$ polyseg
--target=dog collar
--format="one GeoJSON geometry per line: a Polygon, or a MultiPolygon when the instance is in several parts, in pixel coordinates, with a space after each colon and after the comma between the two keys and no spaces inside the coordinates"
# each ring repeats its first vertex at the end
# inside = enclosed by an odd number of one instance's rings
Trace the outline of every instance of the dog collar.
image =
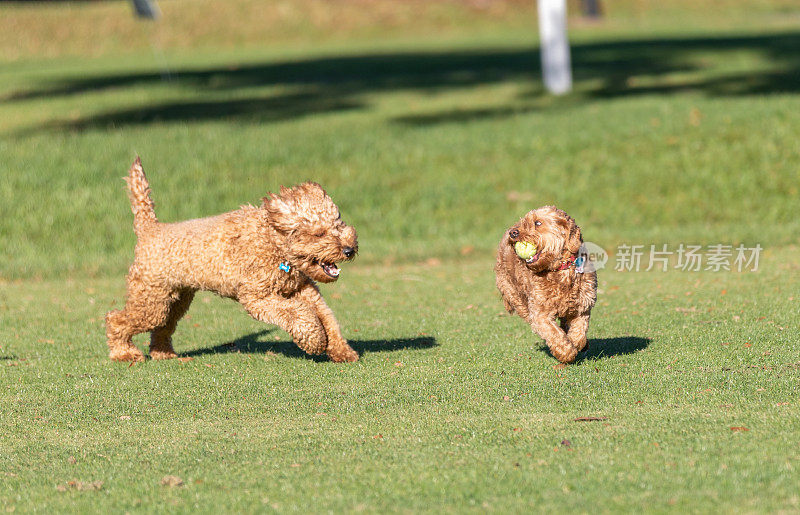
{"type": "Polygon", "coordinates": [[[558,270],[564,270],[568,269],[573,266],[574,266],[579,273],[583,273],[583,267],[585,259],[584,256],[580,256],[579,258],[577,254],[571,254],[569,258],[563,260],[558,270]]]}
{"type": "Polygon", "coordinates": [[[291,267],[288,263],[282,262],[281,262],[279,266],[279,269],[287,273],[288,273],[291,271],[291,267]]]}

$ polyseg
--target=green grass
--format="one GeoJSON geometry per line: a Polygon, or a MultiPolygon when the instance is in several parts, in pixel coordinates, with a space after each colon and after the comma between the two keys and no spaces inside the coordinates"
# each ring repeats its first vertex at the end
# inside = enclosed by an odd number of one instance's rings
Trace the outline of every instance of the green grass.
{"type": "Polygon", "coordinates": [[[183,16],[169,3],[154,55],[146,34],[122,43],[141,26],[115,16],[129,7],[121,3],[0,6],[0,214],[0,507],[20,511],[208,512],[297,511],[603,511],[780,512],[800,510],[797,439],[800,415],[798,208],[800,109],[800,35],[789,23],[798,15],[789,2],[725,2],[730,11],[685,11],[678,22],[642,2],[618,2],[604,24],[573,27],[575,93],[559,99],[544,94],[539,78],[536,38],[520,20],[532,15],[530,3],[498,2],[489,12],[457,3],[431,3],[415,20],[406,6],[375,2],[375,14],[359,18],[364,5],[342,3],[349,26],[312,1],[302,4],[321,18],[287,25],[292,15],[240,17],[235,10],[253,7],[242,0],[219,13],[220,25],[204,34],[218,2],[186,3],[203,15],[183,16]],[[142,156],[161,220],[172,221],[232,210],[281,186],[308,179],[322,182],[359,233],[360,255],[324,293],[363,360],[344,366],[306,358],[280,330],[251,320],[238,305],[201,293],[174,338],[183,361],[118,364],[107,361],[102,316],[120,302],[135,239],[122,177],[136,153],[142,156]],[[758,272],[625,272],[603,269],[590,332],[591,349],[576,365],[560,369],[520,319],[505,315],[492,279],[493,250],[502,231],[531,208],[553,202],[577,218],[586,239],[613,251],[618,244],[761,244],[764,250],[758,272]],[[117,37],[91,41],[89,28],[107,16],[117,37]],[[73,27],[73,39],[49,27],[58,20],[73,27]],[[25,47],[3,39],[25,27],[25,47]],[[70,482],[103,482],[100,490],[78,490],[70,482]],[[181,477],[184,487],[160,486],[166,475],[181,477]],[[265,46],[265,27],[282,27],[265,46]],[[241,33],[223,28],[242,19],[241,33]]]}
{"type": "Polygon", "coordinates": [[[173,62],[174,82],[164,82],[149,57],[130,60],[128,72],[104,58],[73,71],[23,70],[12,80],[37,83],[7,88],[0,126],[8,131],[0,144],[4,173],[0,179],[0,236],[10,243],[10,257],[0,264],[0,276],[11,278],[123,271],[134,239],[121,177],[138,152],[152,181],[159,217],[174,221],[233,209],[283,185],[314,177],[329,189],[345,215],[360,231],[364,259],[414,261],[471,245],[488,256],[502,230],[532,206],[555,202],[588,227],[587,236],[608,247],[623,241],[724,241],[781,245],[796,242],[800,148],[796,143],[800,61],[795,56],[800,37],[795,32],[582,43],[575,46],[577,93],[561,100],[544,96],[536,77],[536,50],[530,41],[513,39],[495,48],[426,48],[417,43],[388,54],[352,49],[345,56],[288,58],[277,55],[244,55],[233,65],[216,56],[173,62]]]}
{"type": "Polygon", "coordinates": [[[521,320],[503,314],[489,266],[482,260],[391,268],[349,265],[340,283],[324,290],[363,360],[349,367],[304,358],[284,334],[249,319],[237,305],[205,294],[198,299],[176,334],[176,347],[192,361],[149,362],[131,367],[106,361],[101,315],[122,297],[122,279],[14,284],[3,289],[2,368],[3,441],[0,445],[0,502],[24,510],[152,510],[166,506],[171,511],[258,510],[460,510],[489,508],[498,511],[589,509],[616,510],[765,511],[798,509],[796,433],[800,417],[796,386],[800,373],[797,313],[798,266],[786,262],[793,252],[767,253],[759,273],[602,272],[600,301],[594,312],[590,352],[576,365],[559,371],[521,320]],[[101,491],[57,491],[57,487],[71,481],[104,481],[101,491]],[[186,485],[176,489],[159,486],[165,475],[178,475],[186,485]],[[574,422],[584,416],[606,417],[596,422],[574,422]]]}

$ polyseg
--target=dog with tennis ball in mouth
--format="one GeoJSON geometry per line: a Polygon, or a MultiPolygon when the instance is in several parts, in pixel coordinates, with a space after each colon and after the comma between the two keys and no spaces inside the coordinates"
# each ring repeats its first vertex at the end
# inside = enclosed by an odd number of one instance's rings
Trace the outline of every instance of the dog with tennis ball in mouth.
{"type": "Polygon", "coordinates": [[[495,268],[496,282],[507,311],[518,315],[529,324],[534,332],[544,339],[552,355],[561,363],[572,363],[587,344],[586,337],[591,311],[596,302],[597,284],[596,273],[587,260],[580,228],[568,214],[553,206],[545,206],[529,212],[505,232],[500,242],[495,268]]]}

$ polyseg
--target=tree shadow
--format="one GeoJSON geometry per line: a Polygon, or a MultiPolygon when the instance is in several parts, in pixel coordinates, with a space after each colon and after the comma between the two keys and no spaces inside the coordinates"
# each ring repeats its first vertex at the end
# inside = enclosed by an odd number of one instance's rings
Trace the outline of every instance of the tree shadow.
{"type": "MultiPolygon", "coordinates": [[[[528,93],[506,105],[468,110],[450,110],[438,113],[408,113],[391,120],[400,124],[425,126],[437,123],[503,117],[536,110],[530,100],[544,98],[540,82],[540,65],[537,47],[448,51],[384,53],[238,65],[223,65],[175,70],[169,86],[184,89],[203,100],[162,102],[96,114],[74,120],[60,120],[38,129],[81,129],[167,122],[192,122],[219,119],[278,121],[319,113],[370,108],[374,101],[370,95],[386,92],[411,90],[430,93],[512,82],[528,82],[537,86],[528,93]],[[252,89],[269,88],[254,95],[252,89]]],[[[670,95],[690,90],[711,96],[734,96],[800,92],[800,31],[763,35],[691,37],[666,37],[657,39],[578,43],[571,47],[576,91],[571,98],[578,102],[632,95],[670,95]],[[724,62],[727,56],[744,51],[757,55],[761,63],[757,69],[725,73],[721,71],[703,72],[712,62],[724,62]]],[[[161,72],[149,72],[61,78],[42,87],[14,92],[2,99],[11,102],[147,87],[163,82],[161,72]]]]}
{"type": "MultiPolygon", "coordinates": [[[[289,357],[307,359],[319,362],[330,360],[325,356],[310,356],[303,351],[291,340],[280,339],[279,340],[265,338],[277,330],[273,329],[265,329],[238,338],[235,340],[212,347],[192,350],[181,354],[181,357],[195,357],[199,356],[234,352],[239,353],[262,354],[279,354],[289,357]]],[[[366,353],[381,352],[392,352],[405,349],[427,349],[437,346],[435,338],[428,336],[423,337],[403,338],[384,340],[349,340],[348,342],[361,357],[366,353]]]]}
{"type": "Polygon", "coordinates": [[[392,121],[407,125],[418,126],[429,126],[444,123],[464,123],[479,120],[494,119],[498,119],[516,115],[529,113],[539,109],[533,106],[509,106],[505,107],[451,110],[437,113],[423,114],[405,115],[394,118],[392,121]]]}
{"type": "MultiPolygon", "coordinates": [[[[433,90],[505,81],[521,75],[533,78],[539,66],[536,49],[516,50],[487,50],[473,51],[389,53],[305,59],[294,61],[175,70],[171,81],[175,86],[210,92],[227,92],[245,88],[268,87],[291,87],[316,88],[317,95],[354,95],[381,91],[414,89],[433,90]]],[[[150,72],[62,79],[42,88],[8,94],[4,100],[15,101],[60,96],[65,96],[163,83],[161,72],[150,72]]]]}
{"type": "MultiPolygon", "coordinates": [[[[632,354],[644,349],[653,341],[649,338],[630,336],[621,337],[593,339],[589,339],[587,347],[583,352],[579,353],[575,362],[576,364],[587,360],[595,360],[617,356],[632,354]]],[[[538,349],[552,357],[548,347],[543,346],[538,349]]]]}
{"type": "MultiPolygon", "coordinates": [[[[117,111],[99,115],[87,119],[74,121],[67,124],[69,128],[79,130],[97,127],[144,124],[164,122],[188,122],[232,118],[245,121],[262,122],[280,121],[318,114],[356,109],[363,105],[353,100],[338,99],[304,93],[264,98],[254,98],[219,101],[175,102],[117,111]]],[[[65,126],[56,122],[53,127],[65,126]]]]}

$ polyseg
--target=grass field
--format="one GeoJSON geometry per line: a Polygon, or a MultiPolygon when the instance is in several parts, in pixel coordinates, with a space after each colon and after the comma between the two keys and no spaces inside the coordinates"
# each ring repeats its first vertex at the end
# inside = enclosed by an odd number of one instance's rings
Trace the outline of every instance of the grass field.
{"type": "Polygon", "coordinates": [[[0,492],[0,508],[9,512],[498,511],[797,512],[800,508],[800,379],[798,213],[800,106],[800,14],[791,2],[724,1],[712,11],[688,2],[615,2],[602,23],[572,22],[575,92],[559,99],[544,94],[539,78],[534,13],[528,2],[345,2],[285,1],[268,10],[248,0],[225,3],[161,2],[165,20],[154,28],[134,21],[123,2],[0,5],[0,492]],[[306,179],[322,182],[359,233],[360,255],[324,293],[362,360],[345,366],[305,357],[282,331],[253,321],[234,303],[201,293],[174,337],[181,360],[130,365],[107,361],[103,314],[121,303],[134,240],[122,176],[138,152],[153,186],[157,213],[164,222],[208,215],[258,201],[268,191],[306,179]],[[590,329],[590,350],[573,366],[559,368],[520,319],[505,315],[492,279],[493,250],[503,230],[529,209],[548,202],[560,205],[577,219],[586,238],[612,252],[620,245],[762,245],[758,271],[615,271],[616,255],[599,275],[599,298],[590,329]]]}

